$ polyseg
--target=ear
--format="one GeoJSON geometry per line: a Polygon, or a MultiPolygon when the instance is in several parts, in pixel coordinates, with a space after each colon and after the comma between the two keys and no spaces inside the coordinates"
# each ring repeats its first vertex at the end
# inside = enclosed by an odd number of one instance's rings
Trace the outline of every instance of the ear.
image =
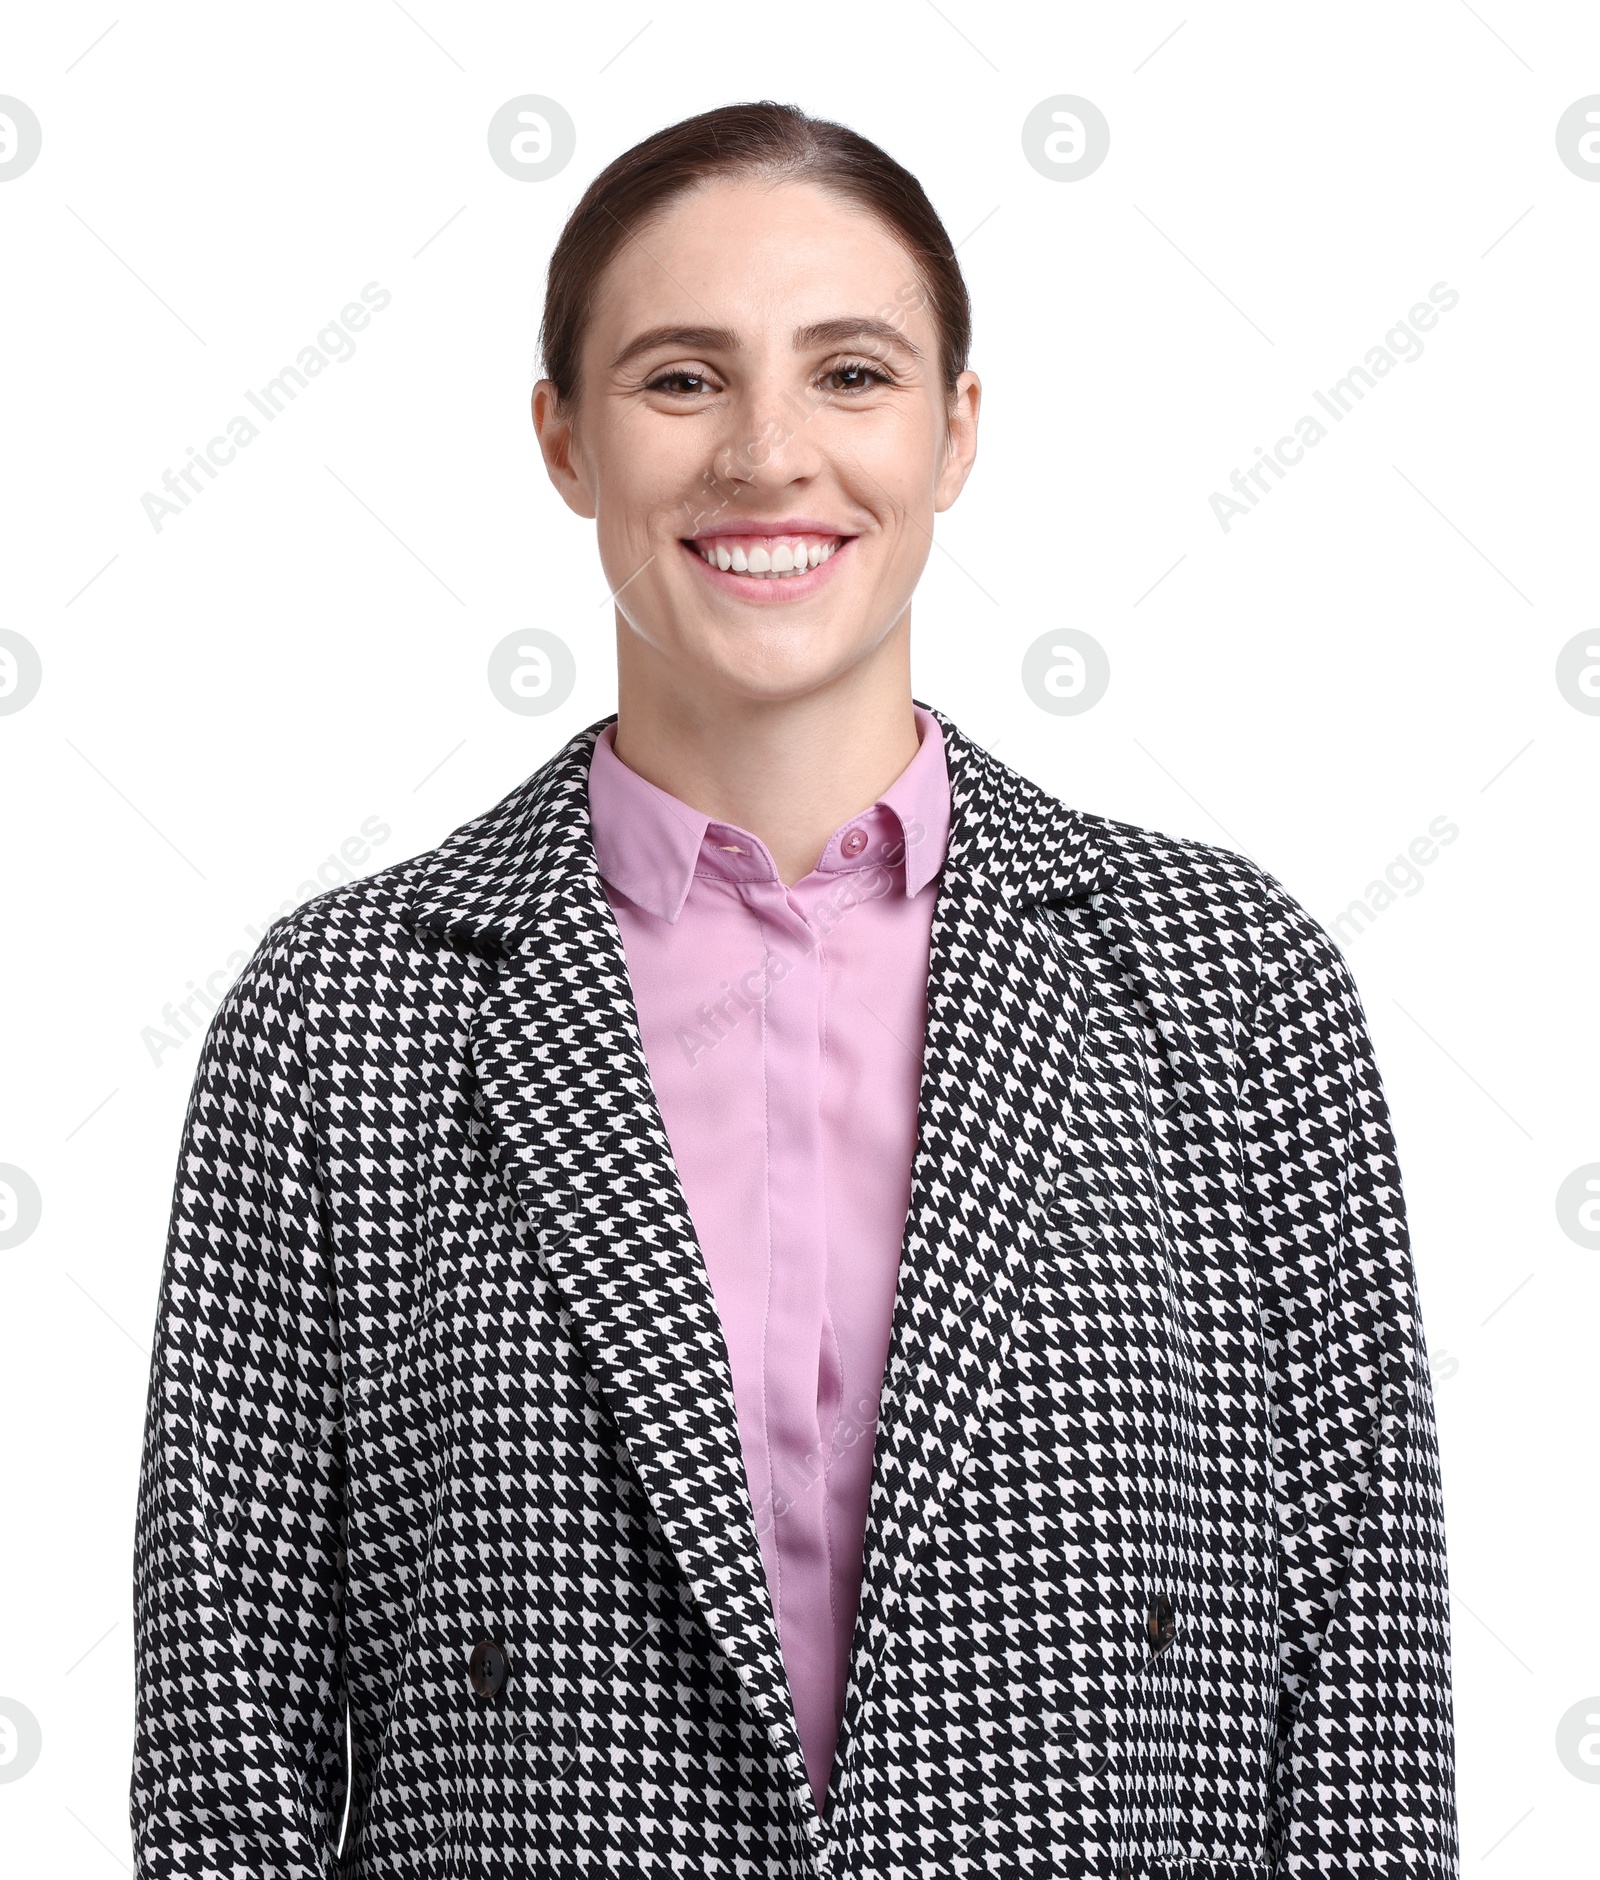
{"type": "Polygon", "coordinates": [[[553,382],[542,378],[534,387],[531,404],[533,422],[549,478],[571,510],[585,519],[595,519],[597,504],[578,440],[573,418],[562,412],[553,382]]]}
{"type": "Polygon", "coordinates": [[[976,373],[965,371],[959,377],[948,410],[945,450],[936,482],[934,508],[937,513],[948,509],[959,496],[976,458],[978,417],[981,398],[981,385],[976,373]]]}

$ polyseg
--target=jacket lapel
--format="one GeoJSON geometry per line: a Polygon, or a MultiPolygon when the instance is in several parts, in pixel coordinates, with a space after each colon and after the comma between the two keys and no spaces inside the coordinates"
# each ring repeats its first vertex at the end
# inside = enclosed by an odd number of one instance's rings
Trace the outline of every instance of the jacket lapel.
{"type": "Polygon", "coordinates": [[[542,1261],[572,1314],[595,1376],[664,1536],[711,1632],[761,1718],[799,1815],[813,1841],[822,1833],[795,1721],[740,1451],[729,1367],[717,1311],[643,1053],[620,934],[604,893],[589,833],[586,769],[600,722],[584,731],[499,806],[457,832],[431,859],[413,894],[412,924],[496,958],[471,1026],[471,1053],[497,1150],[537,1238],[542,1261]]]}
{"type": "MultiPolygon", "coordinates": [[[[474,1016],[470,1046],[499,1154],[586,1346],[601,1389],[656,1516],[707,1623],[762,1721],[814,1849],[825,1834],[810,1791],[744,1476],[728,1363],[717,1311],[645,1061],[620,933],[604,895],[589,829],[586,774],[594,740],[610,717],[588,727],[491,811],[460,828],[421,864],[411,884],[411,924],[496,961],[474,1016]]],[[[899,1599],[928,1531],[965,1466],[1025,1302],[1044,1200],[1060,1166],[1092,982],[1049,906],[1088,899],[1106,881],[1106,858],[1084,820],[981,749],[936,711],[946,742],[953,819],[933,917],[917,1144],[874,1456],[861,1600],[831,1796],[841,1789],[899,1599]]]]}
{"type": "Polygon", "coordinates": [[[1006,1362],[1013,1327],[1025,1307],[1046,1198],[1057,1177],[1074,1102],[1073,1078],[1085,1035],[1092,975],[1048,910],[1051,904],[1083,901],[1106,883],[1106,859],[1083,819],[972,743],[936,712],[945,734],[952,796],[951,834],[933,919],[918,1134],[890,1345],[875,1445],[863,1578],[841,1736],[828,1801],[844,1791],[872,1686],[903,1589],[916,1566],[920,1545],[961,1474],[1006,1362]]]}

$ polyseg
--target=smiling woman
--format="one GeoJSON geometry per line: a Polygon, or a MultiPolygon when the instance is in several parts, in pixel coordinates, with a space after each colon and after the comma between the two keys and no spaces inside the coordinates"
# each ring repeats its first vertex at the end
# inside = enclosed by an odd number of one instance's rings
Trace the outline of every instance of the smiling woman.
{"type": "Polygon", "coordinates": [[[910,601],[932,546],[934,516],[957,498],[976,456],[979,381],[966,367],[971,322],[966,290],[943,227],[914,179],[861,137],[774,105],[691,118],[636,147],[598,177],[580,201],[552,257],[543,331],[547,375],[533,392],[533,417],[552,480],[575,512],[592,519],[619,616],[617,756],[637,773],[705,809],[756,821],[786,882],[811,870],[829,828],[889,783],[917,746],[909,682],[910,601]]]}
{"type": "Polygon", "coordinates": [[[134,1824],[142,1875],[411,1876],[473,1872],[861,1879],[982,1873],[1157,1880],[1445,1880],[1456,1872],[1447,1598],[1432,1401],[1392,1132],[1359,998],[1338,949],[1273,876],[1240,855],[1072,809],[1003,764],[910,690],[910,611],[936,527],[974,468],[979,408],[967,297],[945,230],[916,179],[864,137],[775,103],[692,117],[624,152],[585,191],[552,255],[533,420],[551,483],[595,532],[615,608],[619,705],[436,848],[319,895],[275,922],[210,1024],[185,1125],[155,1345],[139,1518],[134,1824]]]}

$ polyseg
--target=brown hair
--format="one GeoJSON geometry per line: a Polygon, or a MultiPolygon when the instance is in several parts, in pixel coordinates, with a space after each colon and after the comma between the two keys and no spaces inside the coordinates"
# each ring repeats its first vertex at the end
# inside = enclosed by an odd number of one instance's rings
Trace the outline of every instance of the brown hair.
{"type": "Polygon", "coordinates": [[[806,181],[853,202],[875,215],[908,250],[940,337],[940,364],[946,391],[953,394],[958,376],[966,368],[971,336],[971,303],[946,230],[917,179],[878,146],[839,123],[809,117],[795,106],[763,101],[720,107],[670,125],[623,152],[593,179],[567,221],[550,259],[540,337],[543,371],[569,409],[579,391],[579,361],[584,328],[604,271],[622,245],[683,193],[713,178],[760,176],[779,181],[806,181]]]}

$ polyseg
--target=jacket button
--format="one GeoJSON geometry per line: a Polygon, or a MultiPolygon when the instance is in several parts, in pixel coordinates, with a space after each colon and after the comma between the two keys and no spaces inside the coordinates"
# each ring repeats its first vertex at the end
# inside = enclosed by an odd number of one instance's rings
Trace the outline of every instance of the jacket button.
{"type": "Polygon", "coordinates": [[[472,1689],[479,1698],[492,1697],[502,1688],[507,1666],[507,1657],[503,1647],[493,1641],[483,1640],[474,1645],[469,1661],[468,1674],[472,1689]]]}
{"type": "Polygon", "coordinates": [[[1153,1654],[1158,1655],[1175,1640],[1176,1628],[1174,1608],[1169,1596],[1162,1592],[1154,1598],[1149,1608],[1146,1623],[1147,1640],[1153,1654]]]}

